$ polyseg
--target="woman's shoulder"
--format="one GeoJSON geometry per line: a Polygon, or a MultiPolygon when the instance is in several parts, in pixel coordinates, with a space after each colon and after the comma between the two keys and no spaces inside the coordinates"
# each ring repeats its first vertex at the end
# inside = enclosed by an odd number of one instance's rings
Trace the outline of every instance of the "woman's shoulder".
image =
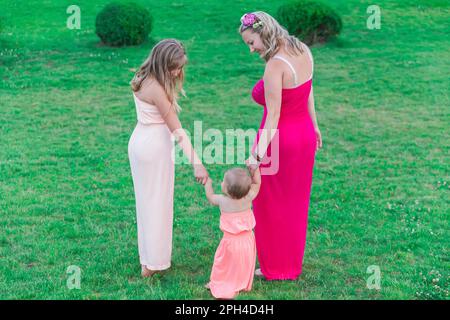
{"type": "Polygon", "coordinates": [[[301,43],[302,47],[304,50],[309,56],[310,57],[312,57],[312,53],[310,47],[304,43],[302,41],[301,43]]]}
{"type": "Polygon", "coordinates": [[[278,74],[282,74],[284,63],[282,60],[271,57],[267,62],[265,68],[264,76],[272,76],[278,74]]]}
{"type": "Polygon", "coordinates": [[[305,43],[300,41],[302,52],[296,57],[304,57],[306,56],[309,60],[313,61],[312,53],[310,47],[306,44],[305,43]]]}
{"type": "Polygon", "coordinates": [[[142,85],[140,89],[134,93],[139,99],[147,102],[153,104],[154,102],[153,96],[154,97],[159,95],[164,92],[164,91],[161,85],[154,79],[145,79],[142,83],[142,85]]]}
{"type": "Polygon", "coordinates": [[[284,61],[290,61],[294,60],[300,56],[298,55],[294,55],[286,50],[281,50],[280,48],[266,63],[266,69],[274,69],[285,66],[286,62],[284,61]]]}

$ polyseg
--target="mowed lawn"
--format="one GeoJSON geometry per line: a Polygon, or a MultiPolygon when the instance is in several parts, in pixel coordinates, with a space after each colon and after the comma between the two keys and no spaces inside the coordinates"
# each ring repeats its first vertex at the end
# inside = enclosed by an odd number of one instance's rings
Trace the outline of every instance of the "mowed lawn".
{"type": "MultiPolygon", "coordinates": [[[[211,299],[210,294],[203,286],[208,280],[215,250],[222,236],[218,227],[219,211],[207,203],[202,186],[195,183],[190,166],[176,166],[173,257],[171,270],[150,279],[141,279],[138,256],[134,195],[127,153],[128,140],[137,121],[129,81],[156,41],[174,36],[185,43],[189,59],[185,87],[188,97],[181,100],[183,126],[192,132],[196,121],[202,121],[203,129],[257,129],[263,110],[250,99],[251,87],[262,76],[264,65],[257,55],[251,55],[237,32],[240,17],[245,12],[263,10],[273,14],[284,1],[182,1],[138,1],[150,10],[154,18],[154,28],[148,42],[138,47],[112,48],[101,46],[95,32],[95,16],[108,1],[76,1],[81,10],[81,30],[66,29],[68,1],[23,1],[2,0],[4,27],[0,39],[0,299],[211,299]],[[73,264],[81,269],[81,289],[68,290],[66,269],[73,264]]],[[[449,140],[450,105],[449,96],[449,26],[450,7],[447,1],[378,1],[382,16],[380,31],[366,28],[368,0],[327,0],[343,17],[344,28],[338,39],[312,48],[315,59],[314,87],[318,120],[323,134],[324,148],[317,154],[311,199],[307,242],[302,276],[296,282],[272,282],[256,279],[252,291],[239,295],[238,299],[449,299],[449,140]],[[368,266],[379,266],[381,273],[381,289],[368,289],[368,266]]],[[[232,165],[207,164],[217,190],[224,171],[232,165]]]]}

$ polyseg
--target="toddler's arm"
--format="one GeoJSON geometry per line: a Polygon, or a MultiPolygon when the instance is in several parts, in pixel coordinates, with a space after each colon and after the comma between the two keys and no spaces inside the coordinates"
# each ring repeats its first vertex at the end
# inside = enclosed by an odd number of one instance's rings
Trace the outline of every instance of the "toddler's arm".
{"type": "Polygon", "coordinates": [[[212,181],[208,176],[208,179],[206,183],[205,184],[205,190],[206,196],[208,200],[212,205],[219,206],[219,203],[221,195],[215,194],[212,186],[212,181]]]}
{"type": "Polygon", "coordinates": [[[261,169],[257,168],[256,169],[253,173],[252,178],[252,182],[250,190],[248,194],[248,195],[252,201],[258,195],[261,183],[261,177],[260,170],[261,169]]]}

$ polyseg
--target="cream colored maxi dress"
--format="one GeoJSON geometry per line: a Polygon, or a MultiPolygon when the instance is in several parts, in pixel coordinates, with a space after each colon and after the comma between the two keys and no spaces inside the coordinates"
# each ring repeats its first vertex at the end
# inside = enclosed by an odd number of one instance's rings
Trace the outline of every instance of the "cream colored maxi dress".
{"type": "Polygon", "coordinates": [[[135,194],[137,221],[138,244],[140,261],[141,264],[152,270],[163,270],[169,268],[171,264],[173,216],[174,166],[172,159],[172,149],[174,145],[170,131],[161,116],[157,107],[141,100],[134,95],[137,115],[137,124],[129,140],[128,152],[132,175],[135,194]]]}

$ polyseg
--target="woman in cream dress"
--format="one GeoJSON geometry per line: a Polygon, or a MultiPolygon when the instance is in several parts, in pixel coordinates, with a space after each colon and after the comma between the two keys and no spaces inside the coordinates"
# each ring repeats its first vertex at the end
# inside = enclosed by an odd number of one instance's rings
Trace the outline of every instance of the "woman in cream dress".
{"type": "Polygon", "coordinates": [[[189,139],[182,127],[178,117],[180,108],[177,102],[177,92],[183,92],[182,87],[184,76],[183,68],[187,60],[184,48],[180,42],[174,39],[165,39],[156,44],[149,56],[136,73],[131,83],[137,114],[137,124],[131,136],[128,147],[128,151],[135,194],[138,231],[138,245],[142,276],[147,277],[158,271],[168,269],[171,264],[173,216],[174,172],[174,160],[172,156],[174,141],[178,142],[194,168],[194,175],[198,182],[205,184],[208,177],[208,173],[193,149],[189,139]]]}

